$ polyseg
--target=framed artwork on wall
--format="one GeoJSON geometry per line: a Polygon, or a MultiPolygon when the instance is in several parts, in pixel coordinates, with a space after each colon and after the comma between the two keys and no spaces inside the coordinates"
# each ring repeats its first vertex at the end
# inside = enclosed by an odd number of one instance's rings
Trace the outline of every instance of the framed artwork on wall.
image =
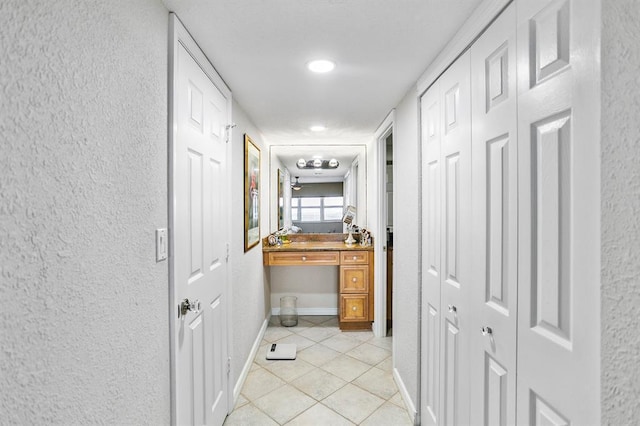
{"type": "Polygon", "coordinates": [[[244,177],[244,251],[246,252],[259,243],[260,237],[260,150],[253,142],[249,136],[244,134],[245,148],[244,177]]]}

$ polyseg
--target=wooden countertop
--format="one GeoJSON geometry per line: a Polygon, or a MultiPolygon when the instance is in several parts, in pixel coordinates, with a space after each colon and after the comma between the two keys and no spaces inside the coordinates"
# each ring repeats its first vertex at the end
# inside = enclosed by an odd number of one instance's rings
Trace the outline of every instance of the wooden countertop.
{"type": "Polygon", "coordinates": [[[267,245],[263,245],[263,252],[269,253],[270,252],[300,252],[304,251],[308,252],[313,251],[373,251],[373,246],[362,246],[358,243],[351,245],[344,244],[344,241],[291,241],[290,243],[272,246],[267,245]]]}
{"type": "MultiPolygon", "coordinates": [[[[361,246],[358,242],[349,246],[343,242],[348,238],[348,234],[340,234],[336,233],[326,234],[300,233],[302,234],[292,234],[288,235],[289,243],[272,246],[268,244],[268,238],[263,238],[262,243],[263,253],[278,252],[326,251],[373,251],[373,245],[365,246],[361,246]]],[[[359,242],[359,234],[352,235],[359,242]]]]}

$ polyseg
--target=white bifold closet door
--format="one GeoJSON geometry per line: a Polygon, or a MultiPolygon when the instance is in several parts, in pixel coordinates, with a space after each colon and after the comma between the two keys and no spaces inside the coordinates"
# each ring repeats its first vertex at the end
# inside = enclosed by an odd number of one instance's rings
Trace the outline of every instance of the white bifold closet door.
{"type": "Polygon", "coordinates": [[[517,219],[517,171],[518,150],[517,141],[516,63],[516,11],[513,2],[471,47],[472,103],[472,194],[473,218],[471,306],[472,310],[471,351],[471,424],[491,426],[515,425],[516,411],[517,273],[517,219]]]}
{"type": "Polygon", "coordinates": [[[421,97],[422,159],[422,250],[421,420],[425,425],[587,425],[600,423],[599,226],[600,192],[599,161],[599,4],[597,0],[519,0],[512,2],[480,36],[421,97]]]}
{"type": "Polygon", "coordinates": [[[422,240],[422,286],[421,345],[421,419],[423,425],[437,425],[439,420],[440,382],[440,292],[441,259],[440,248],[441,231],[440,204],[440,148],[441,114],[439,80],[421,97],[422,167],[422,221],[423,225],[422,240]]]}
{"type": "Polygon", "coordinates": [[[422,99],[423,129],[423,216],[424,231],[423,284],[422,362],[423,382],[426,386],[421,403],[424,424],[459,425],[469,424],[469,335],[470,331],[469,298],[471,271],[471,131],[470,55],[468,51],[454,63],[425,94],[422,99]]]}
{"type": "Polygon", "coordinates": [[[470,332],[469,297],[471,273],[471,150],[470,77],[469,73],[470,55],[467,51],[440,78],[442,114],[441,162],[442,166],[441,187],[441,212],[442,218],[441,251],[442,255],[441,296],[441,370],[441,425],[465,425],[469,423],[469,354],[470,332]]]}
{"type": "Polygon", "coordinates": [[[599,67],[599,2],[591,0],[518,1],[518,100],[519,264],[517,420],[519,425],[588,425],[600,423],[599,377],[599,283],[600,279],[599,258],[599,190],[599,67]]]}

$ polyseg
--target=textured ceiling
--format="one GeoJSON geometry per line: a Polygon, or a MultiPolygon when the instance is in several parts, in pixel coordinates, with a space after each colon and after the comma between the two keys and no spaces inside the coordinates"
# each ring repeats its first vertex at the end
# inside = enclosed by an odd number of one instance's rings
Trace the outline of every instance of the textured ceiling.
{"type": "Polygon", "coordinates": [[[260,130],[269,144],[359,144],[368,142],[378,125],[403,96],[480,2],[480,0],[163,0],[168,8],[176,13],[231,89],[234,97],[260,130]],[[304,65],[314,58],[329,58],[337,63],[336,69],[330,74],[312,74],[304,65]],[[328,129],[321,133],[310,132],[309,127],[314,124],[324,124],[328,129]]]}

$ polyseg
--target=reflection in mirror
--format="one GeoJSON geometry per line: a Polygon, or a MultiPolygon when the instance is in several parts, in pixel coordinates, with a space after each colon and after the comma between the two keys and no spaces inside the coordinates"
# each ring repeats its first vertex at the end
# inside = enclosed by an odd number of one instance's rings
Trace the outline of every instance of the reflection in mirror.
{"type": "Polygon", "coordinates": [[[342,216],[347,205],[360,206],[355,223],[366,223],[366,145],[271,145],[270,152],[270,233],[283,228],[297,230],[304,233],[340,233],[345,232],[342,216]],[[282,187],[280,190],[280,175],[282,175],[282,187]],[[319,167],[308,167],[315,163],[319,167]],[[294,185],[299,189],[293,190],[294,185]]]}
{"type": "Polygon", "coordinates": [[[282,170],[278,168],[277,171],[277,209],[278,225],[278,229],[282,229],[284,226],[284,194],[283,190],[284,184],[284,174],[282,170]]]}
{"type": "Polygon", "coordinates": [[[341,233],[343,229],[342,220],[341,222],[344,206],[343,182],[314,182],[314,183],[302,183],[300,190],[292,192],[291,202],[291,217],[292,225],[300,229],[306,233],[341,233]]]}

